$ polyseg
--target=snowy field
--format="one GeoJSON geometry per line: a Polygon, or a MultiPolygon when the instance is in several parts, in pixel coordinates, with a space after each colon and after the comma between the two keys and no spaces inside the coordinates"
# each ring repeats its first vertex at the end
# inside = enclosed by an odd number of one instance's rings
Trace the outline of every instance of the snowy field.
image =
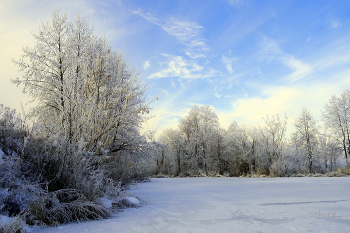
{"type": "Polygon", "coordinates": [[[218,233],[225,232],[350,232],[350,177],[327,178],[323,177],[303,177],[299,178],[174,178],[154,179],[149,183],[138,184],[132,187],[129,193],[150,204],[137,208],[127,209],[106,220],[64,225],[56,228],[49,228],[33,231],[38,233],[45,232],[53,233],[60,232],[78,233],[93,232],[148,232],[152,233],[179,232],[214,232],[218,233]]]}

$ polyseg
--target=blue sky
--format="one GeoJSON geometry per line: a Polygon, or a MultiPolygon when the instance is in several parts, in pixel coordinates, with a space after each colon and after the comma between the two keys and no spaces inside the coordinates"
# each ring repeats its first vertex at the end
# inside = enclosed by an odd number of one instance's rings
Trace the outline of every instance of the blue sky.
{"type": "Polygon", "coordinates": [[[10,83],[9,79],[19,75],[11,60],[20,58],[22,46],[34,46],[34,41],[31,34],[37,32],[41,20],[50,19],[51,13],[56,8],[67,13],[71,20],[78,14],[88,16],[98,35],[106,34],[116,49],[124,49],[131,64],[136,65],[142,71],[142,79],[149,87],[149,99],[159,95],[159,100],[153,103],[151,114],[156,116],[144,127],[157,128],[159,133],[164,127],[176,127],[179,119],[185,115],[195,105],[210,105],[218,115],[221,125],[225,128],[233,121],[252,126],[263,123],[262,117],[275,114],[288,115],[288,133],[294,130],[293,121],[305,105],[317,119],[321,119],[321,111],[332,95],[338,95],[345,89],[350,87],[350,0],[326,1],[287,1],[221,0],[211,1],[207,0],[189,1],[171,0],[167,1],[145,0],[113,1],[85,1],[63,0],[59,2],[30,0],[24,1],[0,1],[0,62],[2,69],[0,76],[0,102],[10,107],[20,109],[20,102],[25,103],[29,98],[21,93],[21,89],[10,83]]]}

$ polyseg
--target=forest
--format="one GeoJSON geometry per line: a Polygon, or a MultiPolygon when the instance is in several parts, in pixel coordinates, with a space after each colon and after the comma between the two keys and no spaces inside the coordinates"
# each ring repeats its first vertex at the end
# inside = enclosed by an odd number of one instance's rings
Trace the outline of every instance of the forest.
{"type": "Polygon", "coordinates": [[[286,134],[288,117],[276,115],[265,117],[263,126],[250,126],[240,125],[234,121],[226,130],[220,126],[218,116],[209,106],[195,106],[180,120],[177,129],[170,128],[163,131],[157,140],[152,130],[141,134],[142,124],[150,120],[151,103],[157,99],[147,97],[147,87],[140,79],[141,72],[129,63],[123,52],[114,50],[106,37],[96,36],[87,19],[78,16],[72,21],[68,21],[67,16],[55,10],[50,21],[42,22],[38,33],[33,34],[36,44],[33,48],[25,47],[21,59],[13,61],[20,70],[20,77],[12,81],[32,98],[36,106],[30,112],[21,114],[0,104],[0,214],[15,218],[10,225],[0,226],[0,232],[15,232],[25,225],[53,226],[69,222],[106,218],[114,210],[102,200],[112,200],[119,208],[123,203],[123,192],[131,183],[147,181],[150,176],[164,175],[177,177],[194,176],[295,176],[325,174],[329,176],[349,175],[348,157],[350,150],[350,89],[337,96],[332,96],[322,111],[322,121],[316,121],[307,108],[303,107],[294,123],[294,131],[288,138],[286,134]]]}

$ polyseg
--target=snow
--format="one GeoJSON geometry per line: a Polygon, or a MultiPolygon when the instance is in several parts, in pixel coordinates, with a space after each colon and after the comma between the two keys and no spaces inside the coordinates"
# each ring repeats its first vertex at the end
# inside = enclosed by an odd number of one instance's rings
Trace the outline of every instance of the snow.
{"type": "Polygon", "coordinates": [[[128,205],[131,206],[137,207],[141,205],[141,203],[138,199],[134,197],[128,196],[129,197],[125,197],[125,200],[128,205]]]}
{"type": "Polygon", "coordinates": [[[100,198],[99,201],[101,204],[107,208],[112,208],[113,202],[114,201],[110,199],[107,197],[103,197],[105,198],[100,198]]]}
{"type": "Polygon", "coordinates": [[[5,224],[12,221],[14,218],[15,217],[9,217],[5,215],[0,215],[0,220],[2,224],[5,224]]]}
{"type": "Polygon", "coordinates": [[[208,232],[350,232],[350,184],[350,177],[294,177],[292,178],[174,178],[152,179],[152,182],[138,184],[129,189],[129,194],[139,198],[142,203],[149,203],[139,208],[128,208],[109,219],[75,224],[69,224],[58,227],[42,229],[33,231],[38,233],[45,232],[53,233],[64,232],[77,232],[81,233],[90,232],[197,232],[203,233],[208,232]]]}

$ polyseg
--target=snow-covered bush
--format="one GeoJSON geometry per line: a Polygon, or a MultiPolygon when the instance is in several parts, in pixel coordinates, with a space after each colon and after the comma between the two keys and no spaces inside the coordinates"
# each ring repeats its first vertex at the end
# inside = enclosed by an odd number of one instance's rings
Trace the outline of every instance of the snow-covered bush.
{"type": "Polygon", "coordinates": [[[111,211],[98,203],[98,198],[107,195],[112,198],[117,198],[120,193],[120,187],[119,183],[112,180],[105,174],[108,173],[99,167],[99,161],[92,156],[84,155],[76,146],[67,144],[60,143],[53,147],[48,141],[46,141],[32,139],[27,143],[25,152],[20,156],[15,153],[4,157],[4,161],[0,166],[0,189],[1,213],[10,216],[20,216],[25,220],[27,224],[37,224],[54,225],[67,222],[81,220],[87,220],[99,218],[106,218],[111,211]]]}
{"type": "Polygon", "coordinates": [[[14,152],[19,153],[22,147],[24,142],[24,138],[27,134],[27,130],[25,124],[20,115],[16,113],[16,111],[5,106],[0,103],[0,149],[6,154],[14,152]]]}
{"type": "Polygon", "coordinates": [[[25,233],[27,232],[25,228],[25,223],[21,217],[19,217],[9,218],[4,216],[0,216],[0,233],[25,233]],[[4,218],[6,219],[3,219],[4,218]]]}
{"type": "Polygon", "coordinates": [[[270,168],[270,175],[277,177],[280,177],[285,176],[286,172],[284,160],[283,159],[279,159],[279,160],[274,161],[270,168]]]}

